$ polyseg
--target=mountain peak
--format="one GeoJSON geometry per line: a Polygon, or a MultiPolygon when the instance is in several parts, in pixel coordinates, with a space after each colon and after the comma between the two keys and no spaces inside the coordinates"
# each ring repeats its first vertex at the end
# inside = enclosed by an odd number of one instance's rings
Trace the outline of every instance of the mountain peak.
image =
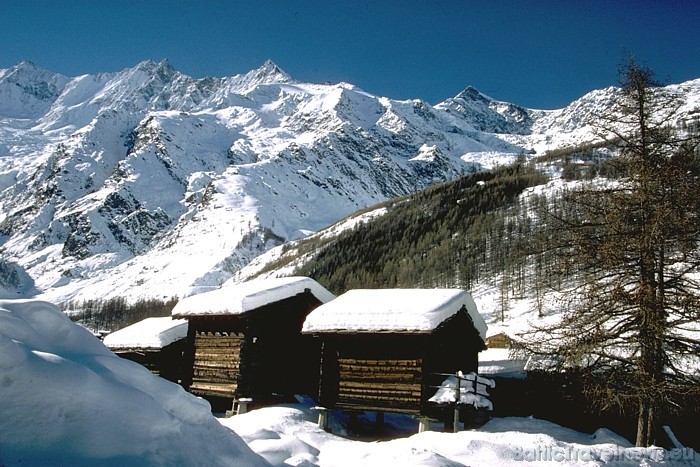
{"type": "Polygon", "coordinates": [[[468,100],[477,101],[488,101],[493,100],[482,93],[474,87],[470,85],[457,95],[455,98],[460,98],[468,100]]]}
{"type": "Polygon", "coordinates": [[[51,104],[61,92],[69,79],[60,74],[49,71],[27,60],[23,60],[9,69],[0,70],[0,115],[18,118],[31,118],[36,117],[47,111],[51,104]]]}
{"type": "Polygon", "coordinates": [[[284,83],[292,82],[293,80],[290,75],[285,72],[275,63],[272,60],[268,59],[258,68],[252,70],[244,75],[242,81],[250,83],[261,84],[284,83]]]}
{"type": "Polygon", "coordinates": [[[52,72],[28,60],[23,60],[18,63],[6,71],[6,76],[12,75],[17,77],[22,76],[40,76],[44,79],[49,79],[61,76],[60,74],[52,72]]]}
{"type": "Polygon", "coordinates": [[[24,70],[33,71],[41,69],[37,65],[32,62],[28,60],[23,60],[11,68],[14,70],[24,70]]]}
{"type": "Polygon", "coordinates": [[[287,80],[291,80],[291,76],[285,72],[274,62],[270,59],[267,59],[262,66],[257,69],[258,71],[267,75],[274,76],[280,76],[287,80]]]}
{"type": "Polygon", "coordinates": [[[235,92],[244,94],[250,92],[258,86],[263,85],[285,83],[291,83],[295,81],[277,65],[273,61],[268,59],[263,64],[263,65],[244,74],[240,74],[233,77],[229,81],[235,92]]]}
{"type": "Polygon", "coordinates": [[[138,63],[134,69],[144,71],[148,73],[157,73],[161,74],[170,75],[174,74],[176,71],[166,57],[159,62],[149,59],[138,63]]]}

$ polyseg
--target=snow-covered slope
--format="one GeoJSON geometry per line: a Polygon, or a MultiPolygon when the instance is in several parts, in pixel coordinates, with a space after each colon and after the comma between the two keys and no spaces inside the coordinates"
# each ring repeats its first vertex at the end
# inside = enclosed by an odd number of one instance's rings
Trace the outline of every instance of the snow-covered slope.
{"type": "Polygon", "coordinates": [[[40,301],[0,301],[0,434],[0,465],[83,465],[120,466],[155,465],[266,465],[265,461],[252,452],[239,437],[216,421],[207,402],[186,392],[179,386],[153,375],[141,365],[116,356],[88,331],[72,322],[52,304],[40,301]]]}
{"type": "MultiPolygon", "coordinates": [[[[472,88],[434,107],[420,100],[398,101],[370,94],[350,84],[313,84],[297,82],[269,60],[256,70],[231,77],[194,79],[178,72],[167,62],[146,62],[119,72],[68,78],[24,62],[0,73],[0,290],[6,296],[41,296],[55,301],[121,295],[130,298],[183,296],[217,286],[268,248],[319,230],[353,212],[387,198],[408,193],[480,168],[514,159],[518,154],[546,149],[592,137],[588,123],[597,106],[606,106],[613,90],[597,91],[561,111],[535,111],[491,99],[472,88]]],[[[689,82],[679,87],[697,104],[700,82],[689,82]]]]}

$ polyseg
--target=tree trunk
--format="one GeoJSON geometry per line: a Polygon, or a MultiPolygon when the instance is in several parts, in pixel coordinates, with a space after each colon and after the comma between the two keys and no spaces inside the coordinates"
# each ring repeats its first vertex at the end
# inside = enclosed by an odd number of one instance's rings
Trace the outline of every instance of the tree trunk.
{"type": "Polygon", "coordinates": [[[638,447],[646,447],[647,445],[649,436],[647,431],[649,427],[649,409],[647,404],[645,400],[640,400],[637,427],[636,441],[635,445],[638,447]]]}

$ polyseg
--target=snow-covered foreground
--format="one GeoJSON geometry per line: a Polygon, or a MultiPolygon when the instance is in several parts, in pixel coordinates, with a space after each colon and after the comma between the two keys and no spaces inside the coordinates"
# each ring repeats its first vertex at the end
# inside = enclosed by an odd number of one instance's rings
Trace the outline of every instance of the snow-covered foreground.
{"type": "MultiPolygon", "coordinates": [[[[479,429],[450,433],[431,431],[406,436],[407,416],[386,417],[382,439],[394,430],[405,437],[375,442],[361,441],[328,433],[318,428],[314,421],[316,416],[306,404],[259,409],[219,421],[241,436],[253,450],[264,457],[273,465],[322,466],[511,466],[515,465],[600,466],[628,467],[633,466],[651,466],[700,465],[700,455],[689,449],[668,451],[660,448],[635,448],[624,438],[606,429],[600,429],[592,434],[581,433],[547,421],[530,418],[494,418],[479,429]]],[[[347,435],[344,426],[336,422],[331,430],[347,435]]],[[[373,422],[371,414],[365,421],[365,428],[373,422]]],[[[437,430],[442,425],[434,425],[437,430]]],[[[417,432],[417,420],[414,424],[417,432]]]]}
{"type": "Polygon", "coordinates": [[[152,374],[142,366],[116,356],[88,331],[73,323],[52,304],[39,301],[1,301],[0,306],[0,465],[106,465],[110,466],[139,465],[265,465],[264,461],[252,452],[238,436],[221,426],[211,414],[208,403],[187,393],[180,387],[152,374]]]}
{"type": "Polygon", "coordinates": [[[639,450],[632,448],[626,440],[603,428],[592,434],[584,434],[541,420],[522,418],[494,419],[480,429],[456,433],[428,432],[406,436],[418,423],[408,417],[386,416],[385,436],[402,435],[406,437],[379,442],[360,441],[349,436],[347,426],[336,416],[332,421],[333,435],[317,428],[311,401],[305,400],[295,405],[264,408],[226,419],[217,419],[210,412],[209,404],[185,392],[181,387],[155,376],[139,365],[117,357],[89,332],[73,323],[53,305],[39,301],[0,301],[0,466],[27,465],[245,465],[281,465],[314,466],[358,465],[487,466],[524,465],[604,465],[608,466],[669,465],[698,465],[700,457],[690,451],[639,450]]]}

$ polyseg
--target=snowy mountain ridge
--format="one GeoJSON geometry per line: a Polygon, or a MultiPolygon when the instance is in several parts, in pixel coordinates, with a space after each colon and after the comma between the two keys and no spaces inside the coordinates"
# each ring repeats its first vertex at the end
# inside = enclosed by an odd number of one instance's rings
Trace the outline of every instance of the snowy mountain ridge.
{"type": "MultiPolygon", "coordinates": [[[[0,72],[0,285],[6,297],[38,296],[54,301],[116,296],[132,298],[184,296],[219,285],[261,253],[274,246],[321,229],[364,207],[478,170],[511,161],[520,155],[592,140],[591,124],[596,112],[610,104],[615,88],[595,91],[557,111],[534,110],[491,99],[471,87],[435,106],[420,100],[399,101],[373,95],[350,84],[298,83],[270,60],[251,72],[230,77],[197,79],[181,74],[165,60],[144,62],[119,72],[68,78],[25,62],[0,72]]],[[[674,86],[688,98],[686,115],[699,111],[700,80],[674,86]]]]}

